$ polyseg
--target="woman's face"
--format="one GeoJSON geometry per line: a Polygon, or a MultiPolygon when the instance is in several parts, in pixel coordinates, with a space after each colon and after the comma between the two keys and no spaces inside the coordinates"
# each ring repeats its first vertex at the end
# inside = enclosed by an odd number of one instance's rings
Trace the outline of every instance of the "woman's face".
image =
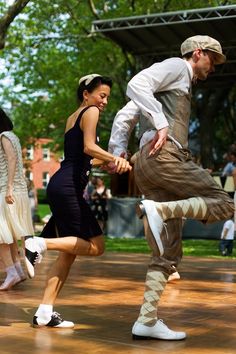
{"type": "Polygon", "coordinates": [[[84,91],[84,97],[88,105],[95,105],[100,109],[98,110],[103,111],[105,108],[108,102],[108,100],[110,96],[110,88],[108,85],[102,84],[99,86],[90,93],[88,91],[84,91]]]}

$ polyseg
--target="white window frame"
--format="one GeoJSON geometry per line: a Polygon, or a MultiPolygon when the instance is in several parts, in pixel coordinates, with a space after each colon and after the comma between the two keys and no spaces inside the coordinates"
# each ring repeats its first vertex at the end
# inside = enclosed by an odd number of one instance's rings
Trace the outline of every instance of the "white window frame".
{"type": "Polygon", "coordinates": [[[49,182],[50,178],[49,172],[43,172],[42,175],[42,188],[45,189],[46,189],[49,182]]]}
{"type": "Polygon", "coordinates": [[[34,149],[33,145],[31,145],[27,147],[26,158],[28,160],[33,160],[34,158],[34,149]]]}
{"type": "Polygon", "coordinates": [[[50,161],[50,148],[46,147],[44,148],[42,148],[42,152],[43,160],[46,161],[50,161]]]}

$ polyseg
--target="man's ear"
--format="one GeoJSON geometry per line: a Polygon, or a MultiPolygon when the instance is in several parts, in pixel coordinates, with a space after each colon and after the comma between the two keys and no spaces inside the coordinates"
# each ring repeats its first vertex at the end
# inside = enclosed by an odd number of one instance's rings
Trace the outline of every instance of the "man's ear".
{"type": "Polygon", "coordinates": [[[202,51],[201,49],[198,49],[194,50],[192,57],[194,63],[197,63],[200,58],[202,51]]]}

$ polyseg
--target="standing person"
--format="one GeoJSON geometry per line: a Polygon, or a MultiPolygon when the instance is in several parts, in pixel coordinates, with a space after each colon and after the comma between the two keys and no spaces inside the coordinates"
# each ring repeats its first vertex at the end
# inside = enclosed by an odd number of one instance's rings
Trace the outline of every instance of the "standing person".
{"type": "Polygon", "coordinates": [[[4,111],[0,107],[0,255],[7,275],[5,280],[0,286],[0,290],[8,290],[17,284],[26,279],[24,272],[21,265],[17,242],[22,237],[33,233],[33,229],[26,181],[24,176],[22,158],[22,152],[20,143],[18,138],[13,131],[13,124],[4,111]]]}
{"type": "Polygon", "coordinates": [[[141,149],[136,155],[134,165],[135,180],[145,198],[137,208],[138,215],[143,218],[145,234],[152,251],[152,259],[148,267],[145,285],[144,298],[137,321],[133,324],[132,333],[134,339],[154,338],[168,340],[180,340],[186,338],[186,333],[171,330],[159,319],[157,309],[158,304],[170,274],[176,272],[176,268],[182,257],[182,246],[181,241],[183,217],[198,219],[207,222],[212,222],[231,218],[234,211],[233,201],[226,192],[218,186],[208,172],[193,162],[188,146],[188,131],[191,106],[191,86],[198,80],[205,80],[214,69],[215,65],[224,63],[226,59],[222,52],[221,44],[216,40],[208,36],[197,35],[186,39],[181,46],[182,58],[170,58],[141,71],[128,83],[127,94],[131,100],[119,113],[113,124],[110,147],[110,151],[122,153],[126,146],[130,131],[138,119],[140,124],[140,139],[141,149]]]}
{"type": "Polygon", "coordinates": [[[96,184],[97,178],[96,176],[92,176],[90,180],[89,180],[87,185],[84,191],[84,197],[87,202],[90,206],[91,208],[92,204],[91,196],[95,188],[96,184]]]}
{"type": "Polygon", "coordinates": [[[91,196],[92,205],[91,208],[100,226],[103,231],[105,230],[106,224],[108,218],[107,203],[107,199],[109,198],[108,191],[106,187],[102,178],[101,177],[97,177],[96,182],[96,184],[91,196]]]}
{"type": "Polygon", "coordinates": [[[124,173],[132,168],[124,158],[116,157],[99,147],[96,142],[96,129],[100,114],[105,108],[108,102],[112,83],[111,79],[97,74],[92,74],[80,78],[77,94],[78,99],[81,103],[78,108],[67,120],[64,141],[64,159],[59,170],[52,177],[47,188],[47,194],[52,216],[44,228],[40,237],[28,237],[25,242],[25,257],[28,273],[31,279],[34,275],[34,265],[40,261],[45,250],[59,250],[59,256],[50,269],[47,282],[42,301],[37,310],[33,319],[33,326],[44,326],[66,328],[73,327],[74,323],[70,321],[64,321],[59,314],[53,311],[53,305],[68,275],[71,266],[77,255],[84,256],[100,256],[104,251],[104,239],[100,228],[88,204],[83,197],[84,190],[87,185],[92,164],[98,164],[102,162],[107,165],[110,161],[116,165],[118,173],[124,173]]]}
{"type": "Polygon", "coordinates": [[[228,256],[232,255],[233,248],[234,232],[234,222],[233,218],[229,220],[228,220],[224,223],[221,235],[221,238],[219,246],[219,250],[222,256],[228,256]]]}
{"type": "Polygon", "coordinates": [[[27,183],[28,189],[28,195],[30,200],[31,212],[32,219],[33,223],[35,222],[37,217],[36,213],[37,213],[38,202],[37,191],[32,180],[28,179],[27,183]]]}

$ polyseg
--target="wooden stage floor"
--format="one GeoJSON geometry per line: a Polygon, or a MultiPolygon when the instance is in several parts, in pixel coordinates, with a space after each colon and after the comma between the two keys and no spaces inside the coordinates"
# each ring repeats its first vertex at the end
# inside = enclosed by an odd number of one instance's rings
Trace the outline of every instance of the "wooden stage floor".
{"type": "MultiPolygon", "coordinates": [[[[136,320],[143,295],[146,267],[149,260],[149,255],[120,253],[108,253],[98,258],[78,258],[72,268],[69,278],[60,295],[55,308],[65,319],[74,321],[76,325],[74,329],[50,329],[46,328],[38,329],[33,328],[30,323],[40,301],[48,268],[57,254],[49,251],[43,261],[37,268],[36,277],[32,280],[28,280],[18,285],[12,290],[0,293],[0,354],[14,353],[47,354],[73,353],[88,354],[149,354],[153,353],[166,354],[236,354],[236,260],[184,257],[180,267],[181,280],[172,283],[168,283],[159,308],[159,314],[171,328],[187,332],[188,338],[182,341],[141,340],[137,341],[132,340],[131,333],[132,324],[136,320]]],[[[4,274],[0,273],[3,281],[4,274]]]]}

